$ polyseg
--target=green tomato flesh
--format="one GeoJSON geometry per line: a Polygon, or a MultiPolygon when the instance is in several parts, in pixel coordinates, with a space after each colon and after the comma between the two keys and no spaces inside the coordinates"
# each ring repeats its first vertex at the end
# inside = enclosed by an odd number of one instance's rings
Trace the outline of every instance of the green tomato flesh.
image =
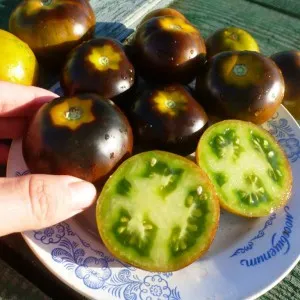
{"type": "Polygon", "coordinates": [[[150,151],[135,155],[124,162],[116,171],[106,183],[97,202],[96,217],[100,235],[105,245],[115,257],[125,262],[149,271],[172,271],[180,269],[190,264],[204,254],[211,244],[215,235],[219,219],[219,202],[211,182],[202,170],[189,160],[177,155],[161,151],[150,151]]]}
{"type": "Polygon", "coordinates": [[[196,157],[198,165],[204,170],[215,185],[220,201],[221,206],[231,212],[240,215],[250,217],[258,217],[265,216],[282,207],[288,200],[290,196],[292,185],[292,175],[289,163],[285,155],[279,145],[268,132],[254,124],[242,121],[232,120],[227,120],[213,125],[207,130],[201,138],[196,151],[196,157]]]}

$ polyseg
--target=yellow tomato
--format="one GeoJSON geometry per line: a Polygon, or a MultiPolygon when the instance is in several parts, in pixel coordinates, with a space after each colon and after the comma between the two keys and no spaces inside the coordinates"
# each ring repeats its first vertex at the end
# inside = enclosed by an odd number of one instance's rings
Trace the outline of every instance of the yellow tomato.
{"type": "Polygon", "coordinates": [[[257,42],[251,34],[245,30],[240,28],[234,27],[223,28],[218,30],[211,35],[206,41],[207,50],[209,58],[221,52],[226,51],[251,51],[260,52],[259,47],[257,42]]]}
{"type": "Polygon", "coordinates": [[[22,41],[14,35],[6,31],[0,29],[0,80],[26,85],[35,85],[37,81],[38,77],[38,63],[36,58],[33,52],[27,44],[22,41]]]}

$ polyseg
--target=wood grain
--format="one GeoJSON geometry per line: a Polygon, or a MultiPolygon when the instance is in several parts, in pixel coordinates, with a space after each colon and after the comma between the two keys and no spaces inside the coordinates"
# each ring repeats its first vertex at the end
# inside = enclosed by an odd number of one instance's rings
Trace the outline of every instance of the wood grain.
{"type": "Polygon", "coordinates": [[[150,11],[157,8],[163,7],[171,3],[171,0],[109,0],[103,1],[95,0],[91,0],[90,2],[95,12],[97,21],[96,30],[96,36],[109,36],[117,39],[122,41],[132,33],[141,18],[150,11]]]}
{"type": "Polygon", "coordinates": [[[300,1],[298,0],[246,0],[253,3],[261,4],[260,5],[285,14],[290,15],[288,16],[299,18],[300,16],[300,1]]]}
{"type": "MultiPolygon", "coordinates": [[[[300,47],[300,19],[292,17],[282,12],[276,11],[262,5],[244,0],[229,0],[231,1],[217,0],[210,1],[204,0],[193,0],[183,1],[179,0],[174,2],[171,6],[179,10],[186,15],[189,20],[196,25],[205,37],[211,34],[217,29],[228,26],[235,26],[243,28],[249,31],[255,38],[258,42],[262,53],[269,55],[282,50],[297,49],[300,47]]],[[[298,11],[300,14],[300,7],[298,11]]],[[[264,0],[258,0],[263,2],[264,0]]]]}

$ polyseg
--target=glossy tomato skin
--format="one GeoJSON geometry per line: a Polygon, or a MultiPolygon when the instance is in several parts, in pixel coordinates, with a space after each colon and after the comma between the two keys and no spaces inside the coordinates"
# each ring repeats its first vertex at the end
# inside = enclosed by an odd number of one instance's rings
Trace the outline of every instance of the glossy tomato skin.
{"type": "Polygon", "coordinates": [[[80,94],[73,97],[63,97],[57,98],[46,104],[39,110],[30,123],[28,130],[23,140],[23,154],[26,163],[32,173],[37,173],[61,175],[71,175],[95,183],[100,183],[104,181],[118,165],[132,153],[133,141],[133,137],[131,128],[126,117],[112,101],[104,99],[95,94],[80,94]]]}
{"type": "Polygon", "coordinates": [[[73,95],[77,93],[88,92],[96,93],[105,98],[113,100],[113,98],[127,91],[133,86],[135,79],[135,71],[133,66],[127,57],[122,45],[116,40],[109,38],[98,38],[83,43],[72,51],[69,55],[61,74],[61,85],[66,95],[73,95]]]}
{"type": "Polygon", "coordinates": [[[272,117],[277,110],[283,99],[285,88],[283,78],[281,72],[274,62],[269,58],[257,52],[251,51],[230,51],[217,54],[209,60],[206,66],[206,72],[197,78],[196,83],[196,89],[199,101],[208,113],[222,119],[237,119],[252,122],[256,124],[262,124],[272,117]]]}
{"type": "Polygon", "coordinates": [[[10,31],[28,44],[35,54],[42,60],[50,65],[54,62],[62,62],[69,51],[82,42],[93,37],[96,20],[94,13],[89,1],[83,0],[25,0],[18,5],[10,17],[9,26],[10,31]]]}
{"type": "Polygon", "coordinates": [[[271,58],[277,65],[282,72],[283,77],[285,82],[285,94],[283,100],[283,104],[291,113],[296,119],[300,119],[300,58],[300,51],[294,50],[284,51],[273,54],[271,58]]]}
{"type": "Polygon", "coordinates": [[[133,43],[135,49],[134,62],[142,77],[153,82],[164,83],[189,83],[194,79],[198,70],[205,60],[206,50],[204,41],[199,31],[190,23],[186,20],[181,18],[170,16],[163,16],[149,19],[138,27],[133,43]]]}
{"type": "Polygon", "coordinates": [[[185,16],[178,11],[174,9],[166,7],[167,8],[162,8],[154,10],[145,15],[141,22],[139,23],[141,24],[151,19],[152,18],[165,16],[169,16],[178,17],[183,19],[186,20],[185,16]]]}
{"type": "Polygon", "coordinates": [[[141,150],[163,150],[172,152],[177,154],[186,155],[190,154],[195,151],[198,142],[200,137],[207,126],[208,118],[205,112],[184,86],[176,84],[159,86],[151,85],[137,96],[138,98],[134,105],[131,113],[130,120],[132,125],[137,146],[141,150]]]}

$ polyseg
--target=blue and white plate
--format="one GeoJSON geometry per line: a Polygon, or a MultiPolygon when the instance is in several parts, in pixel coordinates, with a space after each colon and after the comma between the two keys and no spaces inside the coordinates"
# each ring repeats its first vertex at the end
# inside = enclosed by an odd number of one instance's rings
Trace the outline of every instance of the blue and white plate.
{"type": "MultiPolygon", "coordinates": [[[[37,231],[23,232],[24,239],[35,254],[52,273],[75,290],[89,298],[95,299],[158,300],[168,299],[173,300],[186,299],[190,300],[211,299],[232,300],[253,299],[263,294],[283,279],[299,260],[300,248],[299,230],[300,226],[300,156],[300,129],[297,123],[282,106],[270,121],[263,125],[279,142],[285,151],[293,169],[294,184],[291,198],[287,206],[268,217],[251,220],[233,215],[225,212],[221,212],[220,225],[216,237],[210,249],[203,258],[182,270],[171,273],[151,273],[124,264],[112,256],[103,245],[99,238],[94,221],[94,207],[77,217],[52,227],[37,231]]],[[[15,140],[12,145],[8,164],[7,177],[26,175],[28,171],[22,156],[20,140],[15,140]]]]}

